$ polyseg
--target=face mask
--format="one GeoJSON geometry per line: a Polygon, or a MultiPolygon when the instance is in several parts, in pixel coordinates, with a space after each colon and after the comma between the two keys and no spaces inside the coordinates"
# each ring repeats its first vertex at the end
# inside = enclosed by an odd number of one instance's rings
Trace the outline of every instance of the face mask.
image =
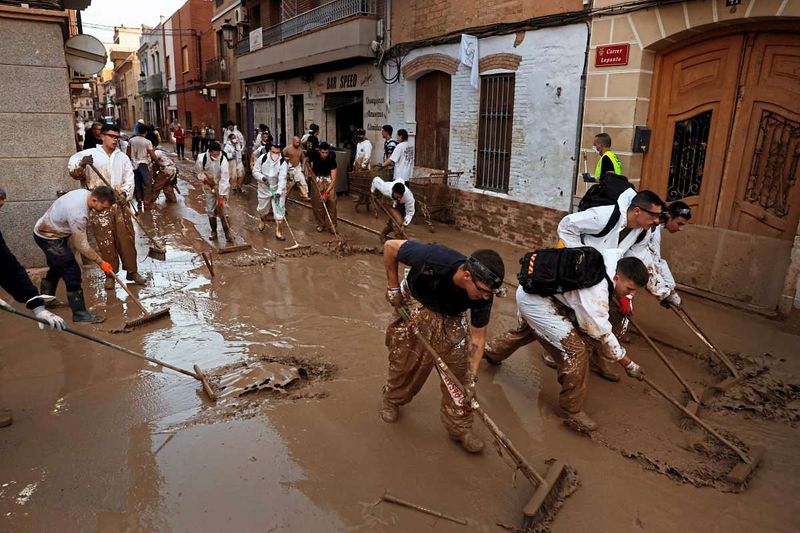
{"type": "Polygon", "coordinates": [[[279,159],[280,155],[281,154],[277,154],[270,152],[270,159],[274,160],[272,161],[276,161],[279,159]]]}

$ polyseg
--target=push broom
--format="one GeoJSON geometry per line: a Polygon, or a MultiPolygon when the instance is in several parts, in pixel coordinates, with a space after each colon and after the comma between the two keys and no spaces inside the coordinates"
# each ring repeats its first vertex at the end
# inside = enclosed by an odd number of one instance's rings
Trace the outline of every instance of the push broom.
{"type": "MultiPolygon", "coordinates": [[[[216,395],[206,377],[197,365],[193,366],[194,372],[189,371],[172,365],[163,361],[153,358],[99,338],[70,328],[66,325],[63,331],[77,336],[147,361],[193,378],[201,382],[203,390],[211,401],[216,401],[216,395]]],[[[48,321],[17,311],[15,308],[0,303],[0,308],[9,313],[35,321],[49,327],[48,321]]]]}
{"type": "Polygon", "coordinates": [[[163,317],[169,316],[170,310],[168,307],[154,312],[148,312],[139,300],[119,277],[116,273],[111,272],[111,274],[115,280],[124,290],[142,312],[143,316],[139,318],[125,322],[125,328],[132,328],[163,317]]]}
{"type": "MultiPolygon", "coordinates": [[[[150,242],[148,253],[148,257],[158,260],[165,261],[166,259],[166,248],[158,243],[156,240],[143,225],[137,217],[129,203],[126,201],[125,203],[132,217],[137,223],[150,242]]],[[[104,176],[91,164],[87,165],[94,171],[106,186],[113,189],[104,176]]]]}
{"type": "MultiPolygon", "coordinates": [[[[483,409],[474,394],[469,405],[480,417],[495,439],[499,449],[505,451],[516,466],[535,488],[533,495],[523,510],[524,518],[523,527],[528,528],[553,517],[558,510],[561,501],[575,490],[570,487],[571,480],[577,477],[573,468],[559,460],[553,462],[544,477],[531,466],[509,439],[483,409]]],[[[434,360],[437,372],[455,404],[462,408],[467,402],[465,388],[425,337],[415,328],[414,334],[434,360]]],[[[410,321],[409,310],[401,306],[398,310],[406,322],[410,321]]]]}

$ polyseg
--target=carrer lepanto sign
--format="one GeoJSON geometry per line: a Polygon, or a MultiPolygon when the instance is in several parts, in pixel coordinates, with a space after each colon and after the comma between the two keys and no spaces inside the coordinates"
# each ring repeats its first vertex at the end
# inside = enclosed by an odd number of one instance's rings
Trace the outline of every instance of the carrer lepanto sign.
{"type": "Polygon", "coordinates": [[[605,67],[627,65],[629,61],[629,55],[630,45],[627,43],[623,44],[617,44],[596,46],[595,67],[605,67]]]}

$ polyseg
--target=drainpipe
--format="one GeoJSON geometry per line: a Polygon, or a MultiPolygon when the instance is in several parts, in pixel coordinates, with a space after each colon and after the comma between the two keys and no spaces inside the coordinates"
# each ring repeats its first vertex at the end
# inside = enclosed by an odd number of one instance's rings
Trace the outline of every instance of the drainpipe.
{"type": "Polygon", "coordinates": [[[579,94],[579,105],[576,136],[576,143],[574,161],[574,178],[572,184],[570,198],[570,206],[569,211],[572,212],[573,208],[573,200],[577,191],[578,177],[580,172],[581,146],[582,131],[583,123],[587,77],[591,36],[591,20],[587,20],[585,23],[587,27],[587,38],[585,50],[585,57],[580,89],[579,94]]]}
{"type": "Polygon", "coordinates": [[[386,7],[385,42],[384,49],[387,50],[391,48],[392,44],[391,32],[392,24],[391,26],[392,10],[392,0],[386,0],[386,7]]]}

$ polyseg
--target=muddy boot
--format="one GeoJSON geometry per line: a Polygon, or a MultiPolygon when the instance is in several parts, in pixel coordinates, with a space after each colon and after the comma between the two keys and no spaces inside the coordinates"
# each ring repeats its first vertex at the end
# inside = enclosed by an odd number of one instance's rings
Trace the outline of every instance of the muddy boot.
{"type": "MultiPolygon", "coordinates": [[[[40,293],[43,295],[51,296],[55,297],[56,290],[57,286],[57,281],[55,282],[49,280],[43,277],[40,284],[40,293]]],[[[55,308],[62,307],[66,304],[56,299],[45,304],[45,308],[55,308]]]]}
{"type": "Polygon", "coordinates": [[[319,225],[316,227],[316,231],[321,233],[324,229],[325,228],[321,225],[319,225]]]}
{"type": "Polygon", "coordinates": [[[209,217],[209,222],[211,230],[210,237],[211,240],[216,240],[218,239],[217,228],[217,222],[216,217],[209,217]]]}
{"type": "Polygon", "coordinates": [[[450,438],[455,441],[460,443],[465,450],[470,453],[480,453],[484,447],[484,442],[470,430],[458,436],[454,435],[450,435],[450,438]]]}
{"type": "Polygon", "coordinates": [[[104,321],[103,317],[93,315],[88,312],[85,305],[83,290],[67,291],[68,301],[73,313],[73,322],[82,322],[99,323],[104,321]]]}
{"type": "Polygon", "coordinates": [[[544,364],[550,368],[555,369],[557,369],[557,364],[551,355],[546,352],[542,352],[541,354],[541,358],[544,364]]]}
{"type": "Polygon", "coordinates": [[[285,238],[282,232],[282,223],[277,221],[276,226],[276,236],[277,240],[281,241],[285,241],[285,238]]]}
{"type": "Polygon", "coordinates": [[[564,424],[575,431],[586,434],[590,433],[596,430],[598,427],[597,423],[590,418],[585,412],[581,411],[580,412],[571,414],[563,420],[564,424]]]}
{"type": "Polygon", "coordinates": [[[127,280],[132,282],[137,285],[147,285],[147,279],[141,275],[137,272],[138,273],[128,273],[126,277],[127,280]]]}
{"type": "Polygon", "coordinates": [[[7,427],[11,425],[13,421],[12,417],[11,410],[7,409],[0,409],[0,428],[7,427]]]}
{"type": "Polygon", "coordinates": [[[619,382],[620,378],[618,374],[609,369],[606,365],[602,364],[598,364],[593,361],[590,361],[590,370],[601,377],[611,382],[619,382]]]}
{"type": "Polygon", "coordinates": [[[234,242],[234,238],[233,237],[226,219],[223,216],[221,219],[223,231],[227,242],[234,242]]]}
{"type": "Polygon", "coordinates": [[[386,225],[385,226],[381,232],[381,236],[380,237],[382,242],[384,242],[388,239],[389,235],[394,230],[393,226],[391,222],[387,221],[386,225]]]}
{"type": "Polygon", "coordinates": [[[493,359],[490,357],[488,352],[484,350],[484,353],[482,357],[482,359],[487,361],[490,365],[495,366],[500,366],[502,365],[502,361],[497,361],[493,359]]]}
{"type": "Polygon", "coordinates": [[[258,230],[259,232],[263,232],[266,228],[266,221],[262,218],[259,223],[258,226],[258,230]]]}
{"type": "Polygon", "coordinates": [[[399,415],[399,407],[396,405],[388,402],[384,399],[383,405],[379,413],[382,420],[387,423],[394,423],[398,421],[399,415]]]}
{"type": "Polygon", "coordinates": [[[107,291],[113,291],[115,288],[115,281],[113,277],[106,277],[104,283],[104,289],[107,291]]]}

